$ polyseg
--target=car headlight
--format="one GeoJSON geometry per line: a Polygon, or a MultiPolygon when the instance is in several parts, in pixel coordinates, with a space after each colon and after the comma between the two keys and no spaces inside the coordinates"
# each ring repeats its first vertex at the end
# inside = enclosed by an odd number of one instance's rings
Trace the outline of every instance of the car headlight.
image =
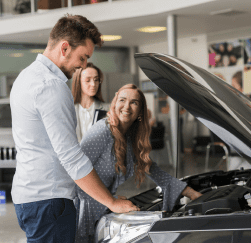
{"type": "Polygon", "coordinates": [[[95,234],[95,243],[115,243],[119,242],[120,243],[133,242],[134,239],[142,238],[146,235],[153,224],[155,222],[162,218],[162,212],[154,212],[137,211],[124,214],[117,214],[113,213],[103,216],[100,220],[97,226],[95,234]]]}

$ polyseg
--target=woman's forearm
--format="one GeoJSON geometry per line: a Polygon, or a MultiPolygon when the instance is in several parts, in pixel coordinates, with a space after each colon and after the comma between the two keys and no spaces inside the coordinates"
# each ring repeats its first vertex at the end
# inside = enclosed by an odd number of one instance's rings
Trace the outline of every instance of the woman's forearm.
{"type": "Polygon", "coordinates": [[[182,192],[181,194],[184,196],[188,197],[189,198],[192,200],[194,200],[201,196],[202,196],[202,194],[198,192],[191,188],[192,187],[187,186],[182,192]]]}

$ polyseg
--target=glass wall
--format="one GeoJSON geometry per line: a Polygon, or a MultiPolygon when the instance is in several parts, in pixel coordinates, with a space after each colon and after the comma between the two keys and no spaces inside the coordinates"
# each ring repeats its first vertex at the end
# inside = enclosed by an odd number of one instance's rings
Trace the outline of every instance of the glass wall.
{"type": "MultiPolygon", "coordinates": [[[[36,10],[37,12],[41,12],[45,10],[55,9],[59,8],[68,7],[68,0],[38,0],[36,4],[36,10]]],[[[96,4],[102,2],[108,2],[108,0],[71,0],[71,2],[72,6],[76,6],[88,4],[96,4]]]]}
{"type": "MultiPolygon", "coordinates": [[[[68,0],[0,0],[0,16],[2,17],[6,17],[18,14],[21,14],[34,12],[38,12],[38,13],[54,9],[63,8],[68,7],[68,0]],[[31,8],[33,8],[33,12],[31,8]]],[[[95,4],[103,2],[107,2],[110,0],[71,0],[71,6],[76,6],[88,4],[95,4]]]]}
{"type": "Polygon", "coordinates": [[[88,61],[92,62],[98,66],[103,72],[108,73],[118,72],[121,73],[129,73],[130,71],[129,56],[129,49],[125,47],[102,47],[100,48],[96,47],[91,58],[88,61]]]}
{"type": "MultiPolygon", "coordinates": [[[[14,44],[10,44],[0,43],[0,98],[8,97],[13,83],[16,78],[21,71],[32,63],[36,58],[38,53],[43,53],[46,46],[44,45],[34,45],[14,44]]],[[[96,48],[90,60],[88,60],[96,65],[101,69],[103,73],[130,73],[129,60],[129,49],[120,47],[115,48],[107,47],[100,48],[96,48]]],[[[66,83],[71,87],[71,81],[66,83]]]]}
{"type": "Polygon", "coordinates": [[[34,45],[12,44],[8,44],[0,43],[0,64],[1,62],[0,69],[0,97],[8,97],[13,83],[15,79],[21,71],[29,65],[35,60],[38,53],[43,53],[44,49],[45,49],[45,45],[34,45]]]}
{"type": "Polygon", "coordinates": [[[35,1],[35,7],[37,12],[42,12],[46,10],[55,9],[59,8],[68,7],[68,0],[39,0],[35,1]]]}
{"type": "Polygon", "coordinates": [[[4,17],[18,14],[29,13],[31,12],[31,1],[29,0],[0,0],[0,13],[1,17],[4,17]]]}

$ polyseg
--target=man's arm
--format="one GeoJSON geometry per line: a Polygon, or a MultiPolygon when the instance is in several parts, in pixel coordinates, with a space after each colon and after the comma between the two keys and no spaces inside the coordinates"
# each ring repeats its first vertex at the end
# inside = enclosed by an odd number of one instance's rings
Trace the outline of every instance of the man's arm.
{"type": "Polygon", "coordinates": [[[137,211],[141,210],[128,200],[118,199],[114,198],[109,191],[102,182],[99,177],[94,168],[88,175],[78,180],[75,180],[75,183],[84,191],[93,198],[102,204],[106,206],[112,211],[116,213],[123,213],[133,211],[137,211]]]}
{"type": "Polygon", "coordinates": [[[139,210],[129,200],[116,200],[111,194],[102,182],[93,168],[92,164],[87,156],[86,157],[77,141],[74,118],[75,109],[72,100],[70,91],[66,85],[60,81],[56,80],[50,80],[49,85],[44,85],[37,93],[35,99],[35,106],[44,125],[52,146],[59,159],[60,162],[70,176],[79,186],[83,190],[92,197],[101,203],[105,205],[115,212],[123,213],[135,210],[139,210]]]}

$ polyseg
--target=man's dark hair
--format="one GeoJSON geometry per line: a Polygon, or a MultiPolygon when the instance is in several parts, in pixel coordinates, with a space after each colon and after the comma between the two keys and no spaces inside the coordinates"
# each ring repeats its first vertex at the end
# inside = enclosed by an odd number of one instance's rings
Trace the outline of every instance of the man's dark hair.
{"type": "Polygon", "coordinates": [[[64,17],[60,18],[56,24],[53,28],[50,34],[50,36],[48,44],[51,49],[53,49],[58,42],[62,40],[64,40],[68,41],[70,46],[74,49],[81,45],[85,45],[85,42],[87,38],[91,39],[95,45],[101,46],[104,43],[101,39],[101,34],[96,26],[90,21],[86,18],[80,15],[72,15],[68,14],[64,17]]]}

